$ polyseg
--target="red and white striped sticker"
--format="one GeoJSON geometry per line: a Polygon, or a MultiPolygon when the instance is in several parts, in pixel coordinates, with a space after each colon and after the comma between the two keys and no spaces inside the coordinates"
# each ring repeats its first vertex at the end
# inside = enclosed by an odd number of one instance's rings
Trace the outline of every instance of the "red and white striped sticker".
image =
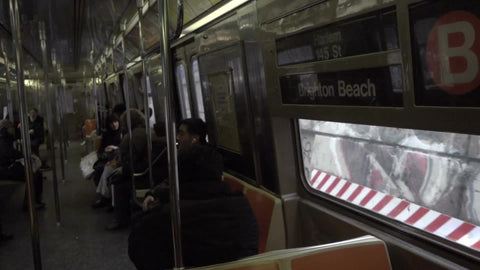
{"type": "Polygon", "coordinates": [[[402,222],[414,227],[476,250],[480,252],[480,227],[475,225],[407,201],[372,189],[337,177],[321,171],[313,169],[309,183],[309,185],[315,189],[367,209],[385,216],[402,222]]]}

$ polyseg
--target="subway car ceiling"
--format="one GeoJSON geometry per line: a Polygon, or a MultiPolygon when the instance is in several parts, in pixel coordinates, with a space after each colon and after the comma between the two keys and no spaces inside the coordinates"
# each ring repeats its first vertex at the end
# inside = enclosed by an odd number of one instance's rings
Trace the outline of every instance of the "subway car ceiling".
{"type": "MultiPolygon", "coordinates": [[[[241,28],[251,29],[249,36],[259,35],[255,38],[272,61],[266,61],[264,68],[273,74],[267,82],[269,95],[270,110],[273,116],[291,117],[296,118],[300,116],[313,119],[396,127],[411,128],[474,134],[480,134],[480,125],[469,125],[477,119],[478,110],[471,100],[476,100],[476,93],[469,93],[465,99],[455,94],[449,98],[433,92],[422,86],[412,77],[426,71],[402,72],[401,67],[410,69],[428,64],[414,57],[415,50],[423,50],[423,45],[413,46],[411,42],[416,42],[412,32],[406,31],[397,32],[393,27],[407,27],[408,22],[397,18],[395,6],[392,1],[360,1],[361,13],[355,11],[342,2],[337,5],[330,1],[280,1],[284,7],[280,8],[277,1],[258,1],[256,18],[243,18],[241,28]],[[345,21],[355,21],[359,14],[379,9],[386,8],[385,14],[372,14],[376,19],[365,20],[366,24],[385,18],[383,26],[376,24],[376,32],[395,30],[392,34],[395,38],[381,48],[365,48],[364,52],[352,52],[348,55],[337,55],[340,48],[332,45],[330,56],[337,59],[314,59],[291,62],[285,58],[287,54],[299,49],[295,44],[305,44],[312,30],[326,24],[332,24],[329,31],[344,29],[345,21]],[[353,73],[347,71],[341,72],[347,65],[349,70],[359,70],[354,67],[366,68],[364,62],[368,62],[369,70],[365,71],[373,80],[383,76],[395,76],[394,80],[385,80],[375,87],[369,81],[348,84],[348,80],[339,80],[329,85],[309,85],[307,76],[313,77],[323,70],[335,71],[337,77],[350,77],[353,73]],[[318,103],[318,98],[332,98],[334,87],[337,100],[318,103]],[[393,88],[391,96],[385,96],[380,88],[393,88]],[[295,80],[303,80],[302,89],[290,84],[295,80]],[[311,19],[314,12],[320,12],[324,15],[311,19]],[[316,71],[299,76],[307,68],[316,71]],[[302,93],[303,97],[288,96],[295,92],[302,93]],[[254,21],[258,26],[248,26],[254,21]],[[399,48],[411,48],[407,52],[399,48]],[[331,14],[337,14],[335,18],[331,19],[331,14]],[[423,88],[428,90],[411,90],[423,88]]],[[[49,71],[52,76],[54,70],[62,69],[67,83],[74,83],[94,75],[101,79],[114,73],[121,73],[122,56],[120,46],[121,25],[126,22],[125,49],[129,68],[140,62],[137,4],[135,0],[101,1],[74,1],[46,1],[20,2],[24,64],[26,79],[39,79],[42,75],[40,42],[38,36],[38,21],[46,22],[49,57],[54,52],[57,59],[57,66],[49,71]],[[112,50],[115,61],[112,65],[112,50]]],[[[203,34],[202,29],[231,14],[242,20],[237,7],[246,4],[247,0],[225,1],[216,0],[192,1],[185,0],[183,33],[173,46],[194,40],[199,44],[200,54],[215,34],[208,37],[209,30],[203,34]]],[[[146,55],[158,53],[160,44],[159,36],[158,11],[156,0],[144,0],[142,27],[146,55]]],[[[7,0],[0,1],[0,34],[11,69],[11,80],[15,81],[14,62],[7,0]]],[[[175,30],[177,23],[176,1],[169,1],[171,32],[175,30]]],[[[219,34],[214,41],[233,42],[233,37],[219,34]]],[[[353,46],[355,41],[347,40],[346,46],[353,46]]],[[[6,74],[3,65],[0,72],[6,74]]],[[[2,53],[0,62],[5,61],[2,53]]],[[[334,39],[333,35],[327,38],[334,39]]]]}
{"type": "MultiPolygon", "coordinates": [[[[21,12],[22,34],[26,70],[41,70],[41,54],[40,41],[38,37],[38,21],[46,22],[47,37],[50,48],[54,50],[68,80],[82,78],[84,70],[90,77],[92,72],[91,54],[93,50],[94,65],[98,63],[103,55],[111,56],[112,39],[114,35],[118,35],[120,31],[120,24],[125,21],[127,25],[125,41],[127,57],[129,62],[139,56],[139,46],[137,0],[94,1],[84,0],[75,1],[63,0],[54,0],[52,1],[19,1],[19,8],[21,12]]],[[[142,21],[145,43],[145,47],[147,51],[159,46],[158,6],[156,0],[145,0],[143,11],[144,17],[142,21]]],[[[199,1],[187,0],[183,2],[184,10],[184,23],[187,24],[209,10],[223,4],[221,0],[203,0],[199,1]]],[[[9,18],[9,0],[2,0],[0,4],[0,36],[6,43],[5,49],[11,63],[14,63],[14,53],[11,42],[12,36],[9,18]]],[[[169,1],[171,25],[175,28],[177,20],[176,1],[169,1]]],[[[118,60],[122,60],[119,53],[118,60]]],[[[108,72],[112,72],[111,65],[108,72]]],[[[118,48],[119,41],[115,44],[118,48]]]]}

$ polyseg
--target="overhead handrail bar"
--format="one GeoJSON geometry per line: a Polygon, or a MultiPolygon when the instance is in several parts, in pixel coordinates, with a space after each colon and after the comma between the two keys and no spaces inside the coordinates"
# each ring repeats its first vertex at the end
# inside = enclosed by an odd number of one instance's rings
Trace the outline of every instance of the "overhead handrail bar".
{"type": "MultiPolygon", "coordinates": [[[[173,41],[179,38],[183,30],[184,9],[184,7],[183,0],[177,0],[177,20],[176,29],[172,38],[171,37],[171,41],[173,41]]],[[[157,4],[160,5],[160,3],[157,4]]]]}
{"type": "Polygon", "coordinates": [[[13,43],[16,54],[17,87],[19,100],[20,110],[21,133],[22,143],[22,149],[24,158],[25,170],[29,209],[28,209],[30,225],[30,232],[31,236],[34,266],[36,270],[42,270],[40,245],[38,224],[36,211],[34,203],[35,199],[32,167],[31,156],[31,146],[28,123],[27,108],[27,97],[24,82],[24,77],[22,48],[20,16],[19,15],[18,0],[9,0],[9,8],[10,22],[12,29],[13,43]]]}
{"type": "Polygon", "coordinates": [[[44,21],[39,21],[39,33],[41,46],[43,65],[44,85],[45,89],[46,103],[47,120],[48,130],[48,134],[47,139],[50,146],[49,152],[52,171],[53,188],[54,192],[55,209],[57,226],[60,226],[61,222],[60,205],[59,200],[58,185],[58,181],[56,167],[56,161],[54,144],[55,140],[51,97],[49,87],[49,83],[48,78],[49,68],[47,48],[47,43],[45,25],[44,21]]]}

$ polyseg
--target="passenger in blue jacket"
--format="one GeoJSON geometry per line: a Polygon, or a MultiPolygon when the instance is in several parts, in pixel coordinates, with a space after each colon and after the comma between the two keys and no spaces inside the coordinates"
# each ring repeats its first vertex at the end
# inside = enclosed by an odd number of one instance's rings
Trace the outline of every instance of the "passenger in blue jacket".
{"type": "MultiPolygon", "coordinates": [[[[223,163],[222,157],[215,148],[207,144],[205,139],[206,133],[205,123],[199,119],[187,119],[180,123],[178,140],[179,144],[178,166],[182,241],[184,262],[187,267],[210,265],[235,260],[258,253],[258,227],[256,218],[247,200],[241,192],[232,193],[229,184],[222,181],[223,163]]],[[[173,250],[168,183],[164,182],[153,189],[144,202],[144,215],[133,225],[129,240],[129,256],[138,269],[165,269],[173,267],[173,250]]]]}

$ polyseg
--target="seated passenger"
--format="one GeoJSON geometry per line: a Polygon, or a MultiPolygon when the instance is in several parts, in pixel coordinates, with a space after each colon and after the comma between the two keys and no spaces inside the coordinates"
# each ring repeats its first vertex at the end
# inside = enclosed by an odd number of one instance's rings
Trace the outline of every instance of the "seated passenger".
{"type": "MultiPolygon", "coordinates": [[[[181,122],[178,133],[179,149],[178,159],[182,246],[185,265],[189,267],[210,265],[239,259],[256,254],[258,250],[258,225],[248,201],[241,192],[232,193],[229,184],[222,181],[223,160],[220,154],[211,146],[207,145],[205,140],[206,132],[205,124],[199,119],[186,119],[181,122]]],[[[145,198],[144,207],[145,214],[134,224],[129,239],[129,256],[138,269],[165,269],[173,267],[173,249],[168,186],[159,185],[145,198]]]]}
{"type": "Polygon", "coordinates": [[[100,208],[109,205],[111,200],[111,195],[110,188],[107,184],[107,179],[110,175],[117,167],[117,159],[119,156],[119,146],[121,142],[121,132],[119,118],[115,114],[111,114],[107,119],[108,127],[107,131],[102,136],[102,141],[98,152],[99,160],[94,165],[95,172],[94,173],[94,180],[96,181],[97,187],[96,191],[100,198],[92,206],[92,208],[100,208]],[[100,176],[97,181],[98,174],[100,176]]]}
{"type": "MultiPolygon", "coordinates": [[[[8,120],[0,120],[0,127],[0,181],[2,180],[25,181],[25,169],[20,161],[23,159],[23,154],[14,148],[13,144],[15,140],[15,128],[12,122],[8,120]]],[[[37,209],[44,208],[45,204],[41,202],[43,187],[43,179],[42,174],[37,170],[34,174],[33,184],[34,182],[34,190],[36,202],[37,209]]]]}
{"type": "MultiPolygon", "coordinates": [[[[114,200],[115,204],[114,209],[115,217],[113,222],[107,226],[107,230],[114,230],[126,227],[130,221],[130,202],[132,191],[132,174],[145,171],[148,167],[147,140],[145,125],[145,117],[138,109],[130,109],[131,119],[132,139],[132,151],[133,159],[130,161],[130,149],[129,144],[130,138],[129,134],[123,137],[120,147],[120,157],[122,170],[122,174],[114,178],[114,200]],[[131,172],[131,163],[133,163],[134,172],[131,172]]],[[[138,189],[150,188],[148,174],[143,177],[136,179],[135,184],[138,189]]],[[[125,131],[127,128],[127,114],[125,113],[121,117],[122,127],[125,131]]]]}
{"type": "Polygon", "coordinates": [[[33,153],[39,157],[40,157],[39,152],[40,145],[44,142],[44,119],[40,116],[38,114],[38,110],[34,107],[29,113],[29,132],[30,136],[32,153],[33,153]]]}

